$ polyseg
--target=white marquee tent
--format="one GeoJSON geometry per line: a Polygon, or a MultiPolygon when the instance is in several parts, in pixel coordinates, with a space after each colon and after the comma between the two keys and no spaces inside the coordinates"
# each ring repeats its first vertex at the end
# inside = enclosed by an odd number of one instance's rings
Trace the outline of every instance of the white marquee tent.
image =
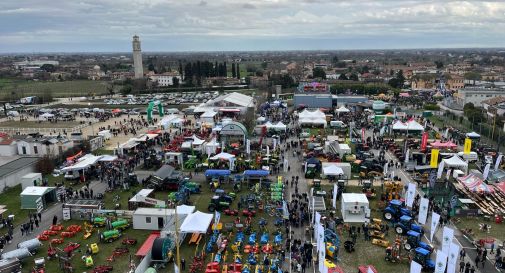
{"type": "Polygon", "coordinates": [[[324,167],[323,168],[323,174],[326,176],[335,176],[344,174],[343,169],[335,165],[329,165],[324,167]]]}
{"type": "Polygon", "coordinates": [[[191,214],[186,217],[180,228],[181,233],[206,233],[211,223],[213,218],[213,214],[209,214],[198,211],[195,211],[197,212],[191,214]]]}
{"type": "Polygon", "coordinates": [[[326,116],[322,111],[318,110],[313,111],[309,111],[306,109],[299,113],[299,118],[298,122],[300,125],[304,124],[319,125],[323,124],[325,128],[327,124],[326,117],[326,116]]]}
{"type": "Polygon", "coordinates": [[[339,113],[347,113],[351,111],[344,106],[339,107],[341,108],[336,109],[336,112],[339,113]]]}
{"type": "Polygon", "coordinates": [[[463,160],[456,155],[455,155],[450,158],[444,159],[443,158],[444,167],[456,168],[460,168],[461,169],[466,173],[468,167],[468,163],[463,160]]]}

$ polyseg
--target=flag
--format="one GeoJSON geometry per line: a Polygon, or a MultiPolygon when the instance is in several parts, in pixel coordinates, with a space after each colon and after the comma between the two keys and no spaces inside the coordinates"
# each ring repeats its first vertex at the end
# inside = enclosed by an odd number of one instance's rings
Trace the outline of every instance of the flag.
{"type": "Polygon", "coordinates": [[[409,157],[410,149],[407,149],[405,157],[405,163],[408,163],[409,161],[409,157]]]}
{"type": "Polygon", "coordinates": [[[408,186],[407,194],[406,199],[406,204],[408,207],[412,207],[413,205],[414,200],[416,192],[416,184],[412,183],[409,183],[408,186]]]}
{"type": "Polygon", "coordinates": [[[501,163],[501,162],[503,155],[504,154],[500,154],[497,159],[494,167],[494,170],[497,171],[501,163]]]}
{"type": "Polygon", "coordinates": [[[450,169],[447,170],[446,179],[448,180],[450,177],[452,170],[450,169]]]}
{"type": "Polygon", "coordinates": [[[437,254],[436,258],[435,269],[434,273],[445,273],[446,266],[447,260],[447,254],[442,251],[438,250],[437,249],[437,254]]]}
{"type": "Polygon", "coordinates": [[[448,258],[447,269],[447,273],[455,273],[457,265],[460,248],[458,244],[452,242],[450,246],[450,248],[448,258]]]}
{"type": "Polygon", "coordinates": [[[266,149],[266,154],[267,156],[271,154],[269,153],[270,151],[269,147],[267,144],[266,149]]]}
{"type": "Polygon", "coordinates": [[[425,198],[421,198],[418,217],[418,222],[423,225],[426,224],[427,217],[429,204],[429,199],[425,198]]]}
{"type": "Polygon", "coordinates": [[[216,211],[215,212],[215,221],[216,227],[217,225],[220,221],[220,212],[216,211]]]}
{"type": "Polygon", "coordinates": [[[431,243],[433,240],[433,236],[435,233],[438,226],[439,221],[440,217],[440,215],[434,212],[433,212],[431,220],[430,238],[431,243]]]}
{"type": "Polygon", "coordinates": [[[275,138],[273,138],[273,150],[275,150],[277,145],[277,139],[275,138]]]}
{"type": "Polygon", "coordinates": [[[449,128],[447,128],[444,134],[444,138],[448,139],[446,138],[448,138],[449,128]]]}
{"type": "Polygon", "coordinates": [[[454,230],[450,228],[446,227],[444,227],[443,230],[442,247],[442,251],[446,254],[448,255],[449,254],[449,250],[454,236],[454,230]]]}
{"type": "Polygon", "coordinates": [[[283,218],[285,219],[289,219],[289,210],[288,210],[286,201],[283,200],[283,218]]]}
{"type": "Polygon", "coordinates": [[[421,273],[422,269],[422,266],[416,262],[415,261],[411,261],[410,269],[410,273],[421,273]]]}
{"type": "Polygon", "coordinates": [[[438,165],[438,160],[439,150],[437,149],[432,149],[431,152],[430,167],[432,168],[436,168],[438,165]]]}
{"type": "Polygon", "coordinates": [[[335,182],[333,189],[332,204],[334,209],[335,208],[336,210],[336,200],[338,188],[337,184],[335,182]]]}
{"type": "Polygon", "coordinates": [[[466,138],[464,144],[464,154],[469,154],[471,151],[472,142],[470,138],[466,138]]]}
{"type": "Polygon", "coordinates": [[[483,174],[483,179],[486,180],[489,174],[490,168],[490,163],[486,164],[483,174]]]}
{"type": "Polygon", "coordinates": [[[437,179],[442,177],[442,174],[445,166],[445,162],[443,160],[439,165],[437,171],[437,179]]]}
{"type": "Polygon", "coordinates": [[[388,171],[388,162],[386,162],[383,169],[384,171],[384,175],[386,175],[388,171]]]}
{"type": "Polygon", "coordinates": [[[365,135],[365,128],[362,128],[362,142],[366,144],[365,135]]]}
{"type": "Polygon", "coordinates": [[[246,153],[249,154],[250,154],[251,150],[250,149],[250,145],[251,143],[249,139],[247,139],[246,142],[246,153]]]}
{"type": "Polygon", "coordinates": [[[428,138],[428,132],[424,132],[422,135],[421,150],[421,151],[425,151],[427,146],[428,138]]]}

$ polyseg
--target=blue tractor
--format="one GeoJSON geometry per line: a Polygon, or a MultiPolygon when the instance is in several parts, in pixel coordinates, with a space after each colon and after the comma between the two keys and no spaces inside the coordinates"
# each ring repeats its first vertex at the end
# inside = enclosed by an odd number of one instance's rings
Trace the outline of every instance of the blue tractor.
{"type": "Polygon", "coordinates": [[[412,230],[411,230],[407,232],[407,238],[405,243],[404,244],[404,249],[408,251],[413,250],[411,249],[421,248],[425,249],[431,253],[433,251],[433,247],[426,243],[422,242],[420,233],[412,230]]]}
{"type": "Polygon", "coordinates": [[[421,235],[424,234],[424,230],[422,226],[415,224],[412,217],[406,215],[402,215],[404,216],[401,216],[399,222],[394,225],[395,230],[397,234],[402,235],[406,234],[408,231],[412,230],[417,232],[421,234],[421,235]]]}
{"type": "Polygon", "coordinates": [[[398,221],[398,219],[402,216],[406,215],[408,216],[412,216],[412,212],[408,209],[403,206],[403,202],[399,200],[395,199],[389,202],[388,206],[384,209],[383,214],[384,218],[388,221],[398,221]]]}
{"type": "Polygon", "coordinates": [[[422,265],[423,269],[423,271],[434,272],[435,268],[435,263],[430,257],[431,252],[423,248],[420,247],[415,249],[415,251],[413,261],[417,262],[418,264],[422,265]]]}

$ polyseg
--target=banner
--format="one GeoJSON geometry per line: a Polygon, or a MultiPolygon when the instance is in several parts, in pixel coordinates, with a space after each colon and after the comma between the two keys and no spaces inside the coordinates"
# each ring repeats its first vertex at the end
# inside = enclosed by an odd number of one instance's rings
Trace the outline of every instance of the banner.
{"type": "Polygon", "coordinates": [[[383,136],[385,132],[386,128],[386,126],[383,126],[380,131],[380,136],[383,136]]]}
{"type": "Polygon", "coordinates": [[[249,154],[250,154],[250,145],[251,143],[249,139],[247,139],[246,142],[246,153],[249,154]]]}
{"type": "Polygon", "coordinates": [[[388,171],[388,164],[390,163],[386,162],[383,169],[384,171],[384,176],[386,176],[388,171]]]}
{"type": "Polygon", "coordinates": [[[319,256],[319,271],[322,272],[323,272],[324,269],[325,255],[326,254],[324,238],[324,228],[322,224],[318,224],[317,226],[318,232],[317,244],[317,248],[319,256]]]}
{"type": "Polygon", "coordinates": [[[214,220],[216,227],[218,223],[219,225],[220,219],[220,214],[221,216],[220,212],[216,211],[215,212],[215,220],[214,220]]]}
{"type": "Polygon", "coordinates": [[[454,230],[450,228],[446,227],[444,227],[443,230],[442,247],[442,251],[446,254],[448,255],[449,254],[449,250],[454,236],[454,230]]]}
{"type": "MultiPolygon", "coordinates": [[[[320,224],[320,222],[321,216],[319,212],[315,212],[314,217],[314,223],[316,227],[320,224]]],[[[314,235],[314,241],[318,242],[317,241],[319,237],[319,233],[318,235],[319,230],[317,229],[316,228],[314,235]]],[[[324,230],[323,231],[324,233],[324,230]]]]}
{"type": "Polygon", "coordinates": [[[429,178],[430,188],[433,188],[436,182],[436,180],[437,172],[434,170],[432,170],[429,175],[429,178]]]}
{"type": "Polygon", "coordinates": [[[466,138],[464,144],[464,154],[469,154],[471,151],[472,142],[470,138],[466,138]]]}
{"type": "Polygon", "coordinates": [[[412,183],[409,183],[406,197],[406,205],[411,208],[412,208],[416,192],[416,184],[412,183]]]}
{"type": "Polygon", "coordinates": [[[332,205],[334,209],[335,208],[336,210],[336,200],[338,189],[338,187],[336,183],[335,182],[333,189],[332,205]]]}
{"type": "Polygon", "coordinates": [[[422,135],[421,150],[421,151],[425,151],[427,146],[428,140],[428,132],[424,132],[422,135]]]}
{"type": "Polygon", "coordinates": [[[289,211],[287,206],[287,202],[283,200],[283,218],[287,220],[288,218],[289,220],[289,211]]]}
{"type": "Polygon", "coordinates": [[[425,198],[421,198],[418,217],[418,222],[421,224],[426,224],[427,216],[428,215],[429,199],[425,198]]]}
{"type": "Polygon", "coordinates": [[[405,156],[405,163],[408,163],[409,161],[409,157],[410,149],[407,149],[405,156]]]}
{"type": "Polygon", "coordinates": [[[503,154],[499,154],[498,158],[497,158],[494,168],[495,172],[496,171],[498,170],[500,163],[501,165],[501,159],[502,161],[503,154]]]}
{"type": "Polygon", "coordinates": [[[490,163],[486,164],[483,174],[483,180],[486,180],[489,174],[490,168],[490,163]]]}
{"type": "Polygon", "coordinates": [[[434,273],[445,273],[446,266],[447,260],[447,253],[446,255],[443,251],[437,250],[437,254],[436,258],[435,269],[434,273]]]}
{"type": "Polygon", "coordinates": [[[365,128],[362,128],[362,141],[365,145],[366,144],[365,135],[365,128]]]}
{"type": "Polygon", "coordinates": [[[439,165],[437,173],[437,179],[442,177],[443,172],[444,168],[444,161],[442,161],[439,165]]]}
{"type": "Polygon", "coordinates": [[[456,271],[458,260],[459,253],[460,249],[459,245],[456,243],[451,243],[448,257],[447,268],[447,273],[455,273],[456,271]]]}
{"type": "Polygon", "coordinates": [[[284,172],[288,172],[289,162],[287,158],[285,158],[283,164],[283,170],[284,172]]]}
{"type": "Polygon", "coordinates": [[[438,165],[438,160],[439,150],[437,149],[432,149],[431,152],[430,167],[432,168],[436,168],[438,165]]]}
{"type": "Polygon", "coordinates": [[[277,139],[275,138],[273,138],[273,150],[275,150],[277,145],[277,139]]]}
{"type": "Polygon", "coordinates": [[[433,240],[433,236],[435,233],[438,226],[439,221],[440,217],[440,215],[434,212],[433,211],[431,221],[430,238],[431,243],[433,240]]]}
{"type": "Polygon", "coordinates": [[[267,156],[270,155],[270,150],[269,145],[266,145],[266,154],[267,156]]]}
{"type": "Polygon", "coordinates": [[[444,134],[444,138],[446,138],[447,140],[449,132],[449,128],[447,128],[444,134]]]}
{"type": "Polygon", "coordinates": [[[414,261],[411,261],[410,269],[410,273],[421,273],[422,269],[422,265],[421,265],[414,261]]]}

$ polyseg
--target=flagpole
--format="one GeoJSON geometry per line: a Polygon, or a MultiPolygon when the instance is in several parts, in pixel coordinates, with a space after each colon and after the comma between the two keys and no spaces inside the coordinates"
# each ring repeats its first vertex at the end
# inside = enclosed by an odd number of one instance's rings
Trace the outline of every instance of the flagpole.
{"type": "Polygon", "coordinates": [[[176,256],[177,272],[174,273],[179,273],[180,271],[180,255],[178,237],[178,221],[177,206],[175,206],[175,234],[176,252],[176,256]]]}

